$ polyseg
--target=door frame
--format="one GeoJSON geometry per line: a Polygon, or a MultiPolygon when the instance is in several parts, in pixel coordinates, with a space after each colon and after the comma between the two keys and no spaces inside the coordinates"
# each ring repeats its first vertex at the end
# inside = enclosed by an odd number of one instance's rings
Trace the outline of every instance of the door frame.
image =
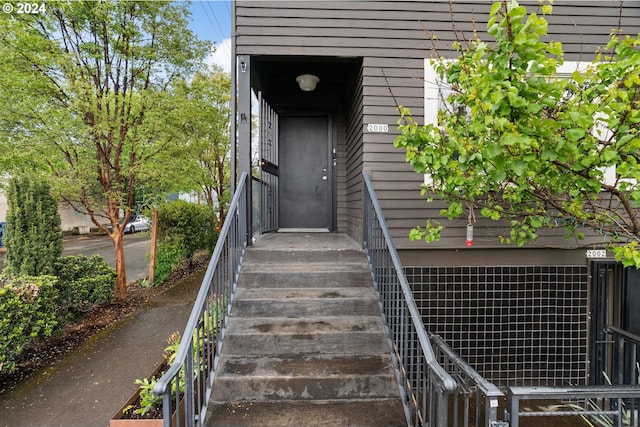
{"type": "Polygon", "coordinates": [[[631,325],[631,316],[634,311],[634,298],[629,298],[630,286],[636,286],[633,282],[638,277],[632,277],[634,267],[624,267],[621,262],[610,260],[589,260],[590,275],[589,298],[589,376],[590,384],[605,385],[605,380],[602,375],[603,371],[615,382],[615,378],[622,379],[637,378],[635,364],[640,356],[635,353],[631,353],[629,347],[619,347],[615,339],[612,341],[605,331],[605,326],[611,326],[637,335],[637,325],[631,325]]]}
{"type": "MultiPolygon", "coordinates": [[[[278,116],[278,127],[280,127],[280,118],[287,118],[322,117],[327,118],[327,136],[326,163],[328,167],[327,175],[328,179],[327,188],[328,193],[327,198],[328,232],[336,232],[337,216],[337,187],[336,183],[337,179],[337,160],[336,156],[337,148],[337,134],[334,113],[329,111],[315,110],[304,111],[282,110],[278,116]]],[[[278,135],[278,150],[280,146],[280,132],[278,135]]]]}

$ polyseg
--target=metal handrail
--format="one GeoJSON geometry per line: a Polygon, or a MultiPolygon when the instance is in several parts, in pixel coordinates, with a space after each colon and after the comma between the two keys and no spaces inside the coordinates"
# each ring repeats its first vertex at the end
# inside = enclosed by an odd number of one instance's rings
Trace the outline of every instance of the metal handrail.
{"type": "Polygon", "coordinates": [[[473,425],[478,426],[483,425],[487,427],[501,425],[498,421],[498,412],[499,400],[504,398],[504,393],[495,385],[483,377],[471,366],[438,335],[430,334],[431,343],[437,359],[444,368],[457,382],[457,399],[454,399],[453,406],[454,426],[462,425],[466,426],[473,425]],[[471,402],[475,396],[475,414],[471,414],[472,407],[471,402]],[[463,419],[457,420],[460,413],[463,419]],[[463,408],[457,408],[461,402],[463,408]]]}
{"type": "Polygon", "coordinates": [[[608,363],[605,359],[605,367],[608,372],[608,379],[615,384],[623,384],[640,385],[640,336],[625,330],[610,325],[604,326],[604,333],[611,336],[611,341],[607,340],[604,345],[610,345],[610,351],[602,351],[605,358],[611,357],[608,363]]]}
{"type": "Polygon", "coordinates": [[[363,173],[363,244],[369,263],[375,287],[399,381],[408,425],[442,427],[447,425],[449,395],[456,390],[456,383],[437,361],[416,305],[396,249],[391,238],[384,216],[370,179],[367,173],[363,173]]]}
{"type": "Polygon", "coordinates": [[[167,371],[157,382],[154,388],[156,394],[163,396],[163,414],[165,426],[202,426],[204,420],[222,345],[228,317],[232,304],[242,259],[248,243],[248,200],[247,187],[248,175],[243,173],[236,189],[197,297],[185,329],[173,363],[167,371]]]}
{"type": "Polygon", "coordinates": [[[606,325],[604,329],[605,333],[609,333],[613,335],[618,335],[626,340],[635,344],[640,344],[640,336],[625,330],[610,325],[606,325]]]}
{"type": "Polygon", "coordinates": [[[587,386],[565,387],[507,387],[507,406],[505,415],[510,427],[519,427],[521,417],[566,417],[571,416],[584,418],[593,426],[592,419],[599,420],[596,424],[603,425],[628,426],[639,427],[638,410],[640,406],[640,387],[628,385],[618,385],[614,386],[587,386]],[[522,411],[520,406],[523,401],[527,401],[527,409],[522,411]],[[535,405],[535,400],[543,401],[545,405],[535,405]],[[549,405],[549,402],[560,402],[555,405],[549,405]]]}

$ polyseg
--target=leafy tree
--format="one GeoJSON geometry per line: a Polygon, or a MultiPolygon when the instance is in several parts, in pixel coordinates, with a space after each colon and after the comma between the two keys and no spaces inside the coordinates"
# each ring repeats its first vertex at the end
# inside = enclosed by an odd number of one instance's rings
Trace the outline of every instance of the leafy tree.
{"type": "Polygon", "coordinates": [[[191,120],[185,123],[185,134],[189,136],[188,143],[184,145],[185,155],[193,161],[184,165],[190,169],[184,174],[190,177],[194,182],[197,189],[203,193],[206,201],[211,209],[217,208],[219,225],[224,222],[229,201],[230,157],[230,119],[231,82],[230,75],[217,66],[213,66],[209,71],[196,74],[190,82],[184,82],[180,89],[181,94],[185,99],[185,107],[191,120]]]}
{"type": "Polygon", "coordinates": [[[31,15],[4,14],[0,36],[0,98],[4,113],[0,120],[0,139],[5,167],[36,168],[44,169],[56,177],[61,197],[78,211],[88,214],[95,225],[108,233],[114,243],[117,277],[115,296],[120,299],[127,295],[122,226],[136,209],[136,192],[143,187],[148,194],[167,190],[173,177],[171,168],[179,158],[175,154],[184,139],[177,124],[187,120],[175,95],[174,83],[198,70],[211,45],[197,40],[187,27],[188,11],[186,3],[162,1],[144,2],[120,1],[50,1],[46,13],[31,15]]]}
{"type": "MultiPolygon", "coordinates": [[[[585,71],[575,71],[568,79],[559,78],[557,72],[564,59],[561,43],[540,40],[547,34],[547,20],[535,13],[528,14],[525,8],[515,1],[503,0],[492,5],[487,33],[495,39],[490,44],[476,38],[467,43],[460,42],[453,44],[460,57],[450,62],[436,58],[434,62],[438,76],[450,85],[451,94],[447,98],[448,107],[438,113],[438,124],[418,125],[404,108],[400,122],[401,134],[396,141],[396,147],[405,147],[407,159],[417,172],[430,174],[432,183],[424,185],[423,191],[445,200],[449,206],[441,212],[449,219],[467,216],[473,221],[476,208],[482,217],[509,222],[511,234],[502,240],[522,245],[536,239],[540,229],[562,223],[569,233],[583,239],[580,228],[585,227],[605,236],[617,257],[627,265],[640,266],[640,222],[639,218],[640,184],[640,36],[632,37],[613,33],[606,48],[596,53],[594,60],[585,71]],[[605,173],[615,167],[615,178],[607,180],[605,173]]],[[[438,239],[443,225],[436,221],[429,221],[426,228],[417,228],[411,232],[412,238],[438,239]]],[[[553,12],[551,4],[543,3],[541,9],[543,15],[553,12]]]]}
{"type": "Polygon", "coordinates": [[[6,257],[6,264],[8,269],[13,275],[36,276],[53,274],[55,270],[55,263],[62,252],[62,236],[57,199],[51,195],[50,185],[40,179],[34,179],[27,177],[14,177],[10,180],[7,192],[8,208],[6,234],[4,238],[7,250],[6,257]]]}

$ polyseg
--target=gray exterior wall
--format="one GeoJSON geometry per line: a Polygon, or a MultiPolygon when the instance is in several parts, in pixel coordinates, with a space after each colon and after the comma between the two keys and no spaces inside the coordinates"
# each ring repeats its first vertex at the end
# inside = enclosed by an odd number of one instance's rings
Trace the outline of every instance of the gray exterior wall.
{"type": "MultiPolygon", "coordinates": [[[[437,218],[441,206],[436,203],[427,204],[418,192],[422,178],[405,163],[404,152],[393,148],[397,127],[398,112],[388,88],[399,103],[410,108],[415,118],[422,123],[424,103],[423,85],[424,59],[432,55],[432,47],[424,29],[434,32],[438,37],[437,48],[440,54],[448,55],[448,48],[455,37],[452,27],[452,16],[457,31],[469,37],[475,26],[483,34],[491,1],[395,1],[241,1],[235,3],[236,48],[239,55],[361,58],[362,65],[353,82],[352,92],[337,119],[337,228],[359,240],[361,224],[361,171],[368,171],[371,175],[397,247],[401,250],[418,249],[447,249],[453,251],[464,250],[465,222],[455,223],[445,232],[440,242],[427,246],[421,242],[410,242],[407,237],[409,230],[429,218],[437,218]],[[366,132],[369,123],[389,124],[389,134],[366,132]]],[[[567,59],[589,61],[597,47],[605,43],[611,30],[620,26],[627,35],[640,33],[640,1],[625,1],[621,11],[617,1],[583,2],[555,1],[553,14],[550,18],[549,39],[562,41],[567,59]]],[[[474,248],[504,248],[497,237],[503,231],[493,223],[479,221],[475,228],[474,248]]],[[[562,229],[538,240],[537,247],[570,246],[574,243],[564,240],[562,229]]],[[[565,253],[562,263],[585,257],[582,253],[565,253]]]]}

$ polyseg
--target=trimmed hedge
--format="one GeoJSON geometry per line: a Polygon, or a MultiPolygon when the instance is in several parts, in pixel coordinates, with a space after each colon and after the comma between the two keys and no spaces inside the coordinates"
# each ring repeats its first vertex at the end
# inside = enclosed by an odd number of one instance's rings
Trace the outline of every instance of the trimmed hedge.
{"type": "Polygon", "coordinates": [[[207,250],[210,254],[213,250],[217,237],[215,230],[215,214],[209,206],[191,203],[181,200],[163,203],[158,209],[158,244],[156,257],[155,284],[164,282],[178,266],[185,261],[191,263],[196,252],[200,250],[207,250]]]}
{"type": "Polygon", "coordinates": [[[178,200],[162,204],[158,210],[158,238],[160,242],[170,242],[179,245],[183,260],[190,260],[198,250],[206,249],[211,252],[215,244],[215,237],[214,233],[215,221],[215,214],[209,206],[187,202],[182,200],[178,200]]]}
{"type": "Polygon", "coordinates": [[[16,365],[15,359],[22,351],[27,344],[49,337],[56,329],[58,325],[57,306],[58,292],[56,288],[57,278],[52,276],[46,276],[30,277],[25,276],[21,277],[0,277],[0,372],[10,372],[14,370],[16,365]]]}
{"type": "Polygon", "coordinates": [[[58,310],[61,315],[68,319],[91,310],[97,304],[111,300],[116,280],[116,271],[99,255],[88,257],[82,255],[78,256],[68,256],[59,258],[55,263],[55,268],[58,279],[57,286],[59,293],[58,310]]]}

